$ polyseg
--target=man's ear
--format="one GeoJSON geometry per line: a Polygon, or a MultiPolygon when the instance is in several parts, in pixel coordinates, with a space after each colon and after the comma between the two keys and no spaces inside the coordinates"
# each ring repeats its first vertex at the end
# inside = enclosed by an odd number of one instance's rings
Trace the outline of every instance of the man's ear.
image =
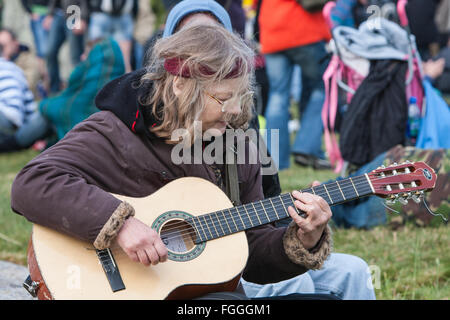
{"type": "Polygon", "coordinates": [[[173,83],[172,88],[175,95],[176,96],[178,97],[180,95],[184,85],[184,82],[181,77],[177,76],[176,76],[173,81],[173,83]]]}

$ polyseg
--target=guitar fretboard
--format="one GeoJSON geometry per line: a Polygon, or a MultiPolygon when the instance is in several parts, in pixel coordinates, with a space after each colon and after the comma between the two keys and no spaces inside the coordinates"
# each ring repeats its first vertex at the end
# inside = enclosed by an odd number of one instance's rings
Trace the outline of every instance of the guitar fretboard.
{"type": "MultiPolygon", "coordinates": [[[[283,219],[290,216],[287,210],[289,206],[294,206],[294,199],[290,193],[286,193],[278,196],[206,214],[190,218],[189,222],[196,230],[197,237],[195,243],[198,243],[218,238],[283,219]]],[[[309,193],[321,196],[331,206],[360,198],[374,193],[369,179],[366,174],[365,175],[349,178],[328,183],[301,190],[300,192],[309,193]]],[[[296,209],[298,214],[305,214],[299,210],[296,209]]]]}

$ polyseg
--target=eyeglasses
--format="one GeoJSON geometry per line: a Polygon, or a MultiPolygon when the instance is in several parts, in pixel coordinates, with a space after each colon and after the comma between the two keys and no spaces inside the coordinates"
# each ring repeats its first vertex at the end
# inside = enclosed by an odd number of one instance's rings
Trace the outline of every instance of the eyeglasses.
{"type": "Polygon", "coordinates": [[[221,111],[223,112],[227,112],[225,111],[230,110],[237,98],[239,98],[239,107],[246,104],[251,101],[253,100],[253,91],[249,91],[241,95],[237,95],[225,101],[223,101],[213,95],[212,95],[208,93],[205,94],[214,100],[222,106],[221,111]]]}

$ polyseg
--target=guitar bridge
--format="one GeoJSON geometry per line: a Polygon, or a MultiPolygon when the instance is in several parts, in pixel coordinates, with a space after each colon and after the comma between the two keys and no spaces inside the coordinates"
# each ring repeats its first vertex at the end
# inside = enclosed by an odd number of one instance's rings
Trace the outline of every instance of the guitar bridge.
{"type": "Polygon", "coordinates": [[[101,250],[96,250],[96,253],[99,259],[103,269],[106,275],[112,290],[114,292],[120,291],[125,289],[125,286],[121,277],[120,273],[110,249],[105,249],[101,250]]]}

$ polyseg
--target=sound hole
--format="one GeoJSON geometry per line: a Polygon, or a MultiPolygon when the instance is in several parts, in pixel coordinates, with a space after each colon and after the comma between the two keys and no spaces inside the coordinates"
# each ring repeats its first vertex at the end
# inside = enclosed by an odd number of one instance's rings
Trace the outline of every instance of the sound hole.
{"type": "Polygon", "coordinates": [[[172,219],[163,224],[160,233],[161,239],[166,246],[169,251],[176,253],[184,253],[189,251],[193,249],[195,245],[194,243],[196,238],[195,232],[191,225],[183,220],[179,219],[172,219]]]}

